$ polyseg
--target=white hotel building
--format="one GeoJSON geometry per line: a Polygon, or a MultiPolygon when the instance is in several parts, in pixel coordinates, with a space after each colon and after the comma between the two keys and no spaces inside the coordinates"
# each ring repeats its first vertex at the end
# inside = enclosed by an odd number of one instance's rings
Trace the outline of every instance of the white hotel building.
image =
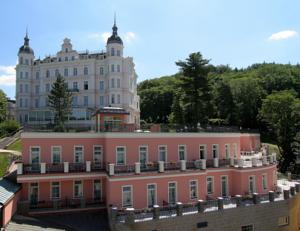
{"type": "Polygon", "coordinates": [[[29,47],[29,39],[27,33],[24,39],[24,45],[19,49],[18,56],[19,61],[16,67],[16,115],[18,120],[23,124],[45,124],[50,123],[53,118],[53,114],[48,105],[48,95],[51,90],[51,86],[55,81],[58,74],[61,74],[67,82],[69,89],[73,92],[72,101],[72,114],[69,118],[69,123],[92,125],[94,124],[92,116],[95,111],[100,108],[109,106],[122,108],[130,113],[126,122],[138,125],[140,120],[139,97],[137,94],[137,78],[132,57],[123,57],[123,44],[122,39],[118,36],[116,23],[114,23],[112,35],[107,39],[106,51],[98,52],[79,52],[73,49],[70,39],[65,38],[60,50],[53,56],[48,56],[43,59],[35,59],[34,53],[33,49],[29,47]]]}

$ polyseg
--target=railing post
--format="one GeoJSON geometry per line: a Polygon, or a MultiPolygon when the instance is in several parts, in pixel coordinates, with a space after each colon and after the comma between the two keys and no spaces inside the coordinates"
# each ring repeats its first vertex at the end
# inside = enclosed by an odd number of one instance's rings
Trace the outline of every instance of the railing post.
{"type": "Polygon", "coordinates": [[[244,164],[244,159],[238,159],[238,166],[239,168],[243,168],[244,164]]]}
{"type": "Polygon", "coordinates": [[[274,191],[269,191],[269,202],[274,202],[275,196],[275,195],[274,191]]]}
{"type": "Polygon", "coordinates": [[[91,161],[86,161],[86,172],[91,172],[91,161]]]}
{"type": "Polygon", "coordinates": [[[115,224],[116,222],[118,210],[117,207],[111,207],[111,210],[110,215],[112,224],[115,224]]]}
{"type": "Polygon", "coordinates": [[[154,205],[153,208],[153,219],[155,220],[159,220],[160,214],[160,210],[159,205],[154,205]]]}
{"type": "Polygon", "coordinates": [[[206,168],[206,159],[201,159],[200,162],[201,166],[201,170],[205,170],[206,168]]]}
{"type": "Polygon", "coordinates": [[[115,164],[111,163],[109,165],[109,175],[112,176],[114,175],[114,165],[115,164]]]}
{"type": "Polygon", "coordinates": [[[290,189],[291,196],[294,196],[295,194],[295,187],[293,186],[291,186],[290,189]]]}
{"type": "Polygon", "coordinates": [[[177,202],[176,205],[176,212],[177,216],[182,216],[183,212],[183,204],[181,202],[177,202]]]}
{"type": "Polygon", "coordinates": [[[237,195],[235,196],[236,202],[236,206],[239,207],[242,205],[242,196],[241,195],[237,195]]]}
{"type": "Polygon", "coordinates": [[[159,171],[160,173],[164,172],[164,161],[158,161],[159,165],[159,171]]]}
{"type": "Polygon", "coordinates": [[[267,156],[265,154],[262,158],[262,163],[263,165],[267,165],[268,164],[267,161],[267,156]]]}
{"type": "Polygon", "coordinates": [[[141,170],[140,172],[140,162],[136,162],[135,165],[135,174],[140,174],[141,170]]]}
{"type": "Polygon", "coordinates": [[[64,173],[68,173],[69,171],[69,162],[64,162],[64,173]]]}
{"type": "Polygon", "coordinates": [[[198,200],[197,205],[198,213],[203,213],[205,209],[204,206],[204,200],[198,200]]]}
{"type": "Polygon", "coordinates": [[[218,203],[218,210],[223,210],[224,208],[224,199],[222,197],[218,197],[217,201],[218,203]]]}
{"type": "Polygon", "coordinates": [[[252,167],[257,167],[257,159],[258,158],[254,157],[252,159],[252,167]]]}
{"type": "Polygon", "coordinates": [[[299,193],[300,191],[300,184],[298,183],[295,184],[296,192],[299,193]]]}
{"type": "Polygon", "coordinates": [[[180,161],[181,171],[185,171],[186,169],[186,160],[182,160],[180,161]]]}
{"type": "Polygon", "coordinates": [[[23,163],[17,163],[17,175],[19,175],[23,174],[23,163]]]}
{"type": "Polygon", "coordinates": [[[259,204],[260,202],[259,201],[259,197],[258,193],[253,193],[253,203],[255,204],[259,204]]]}
{"type": "Polygon", "coordinates": [[[133,224],[134,222],[134,208],[127,208],[126,210],[127,214],[125,222],[129,224],[133,224]]]}
{"type": "Polygon", "coordinates": [[[213,161],[213,165],[215,168],[219,167],[219,159],[218,158],[214,158],[213,161]]]}
{"type": "Polygon", "coordinates": [[[234,167],[234,158],[231,157],[230,160],[230,166],[233,167],[234,167]]]}
{"type": "Polygon", "coordinates": [[[41,174],[45,174],[46,172],[46,163],[40,163],[40,172],[41,174]]]}
{"type": "Polygon", "coordinates": [[[285,200],[289,199],[290,195],[290,190],[288,190],[284,189],[283,192],[284,196],[284,200],[285,200]]]}

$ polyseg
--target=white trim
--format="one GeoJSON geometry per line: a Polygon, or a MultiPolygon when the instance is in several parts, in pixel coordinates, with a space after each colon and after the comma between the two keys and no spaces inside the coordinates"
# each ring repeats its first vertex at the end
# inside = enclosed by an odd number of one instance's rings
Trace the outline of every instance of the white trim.
{"type": "Polygon", "coordinates": [[[60,162],[58,163],[62,163],[62,146],[54,145],[52,146],[51,147],[51,162],[53,165],[53,148],[59,148],[60,150],[60,162]]]}
{"type": "Polygon", "coordinates": [[[93,199],[95,199],[95,187],[94,189],[95,185],[95,181],[100,181],[100,200],[102,200],[103,192],[102,180],[100,179],[93,179],[93,199]]]}
{"type": "Polygon", "coordinates": [[[122,206],[121,204],[122,208],[127,208],[129,208],[127,206],[125,207],[124,206],[123,190],[124,187],[130,187],[131,197],[131,206],[129,207],[134,207],[133,204],[133,185],[125,185],[121,187],[122,201],[122,206]]]}
{"type": "Polygon", "coordinates": [[[180,147],[184,147],[184,160],[188,161],[187,160],[187,149],[186,144],[178,144],[178,161],[180,161],[180,147]]]}
{"type": "Polygon", "coordinates": [[[160,161],[160,149],[159,151],[160,147],[165,147],[165,162],[169,161],[168,160],[168,150],[167,145],[158,145],[158,149],[157,147],[158,152],[158,156],[157,160],[160,161]]]}
{"type": "Polygon", "coordinates": [[[211,195],[214,194],[214,176],[206,176],[206,193],[207,195],[211,195]],[[210,193],[208,193],[208,185],[207,181],[208,183],[208,178],[211,178],[212,180],[212,192],[210,193]]]}
{"type": "Polygon", "coordinates": [[[54,200],[60,200],[61,198],[61,182],[59,181],[49,181],[50,187],[50,200],[56,201],[54,200]],[[59,183],[59,197],[57,198],[53,198],[52,195],[52,183],[59,183]]]}
{"type": "Polygon", "coordinates": [[[115,162],[116,166],[122,166],[126,165],[126,146],[116,146],[115,149],[115,159],[116,157],[115,162]],[[118,164],[117,151],[118,148],[124,148],[124,164],[118,164]]]}
{"type": "Polygon", "coordinates": [[[148,145],[139,145],[138,148],[138,153],[139,161],[141,164],[140,153],[140,149],[141,147],[145,147],[146,149],[146,163],[149,161],[148,156],[149,150],[148,152],[149,148],[148,150],[148,145]]]}
{"type": "Polygon", "coordinates": [[[169,184],[171,183],[175,183],[175,195],[176,193],[175,198],[175,203],[178,202],[178,192],[177,181],[169,181],[168,184],[168,192],[167,190],[168,196],[168,202],[170,205],[169,191],[169,184]]]}
{"type": "Polygon", "coordinates": [[[263,173],[262,176],[262,190],[265,191],[268,189],[268,184],[267,173],[263,173]],[[265,177],[266,188],[264,188],[264,179],[263,181],[264,178],[265,177]]]}
{"type": "Polygon", "coordinates": [[[46,175],[36,175],[32,176],[22,175],[17,176],[17,182],[20,183],[25,183],[29,181],[34,181],[53,180],[66,180],[77,178],[83,178],[83,179],[87,178],[89,179],[95,177],[107,177],[107,174],[103,172],[104,173],[94,173],[88,172],[84,174],[79,174],[73,173],[75,174],[69,173],[67,174],[63,173],[60,175],[50,175],[52,174],[46,175]]]}
{"type": "Polygon", "coordinates": [[[84,163],[85,162],[84,155],[84,145],[74,145],[73,148],[73,162],[76,163],[78,163],[74,160],[76,160],[75,155],[75,150],[77,147],[81,147],[82,149],[82,162],[78,162],[80,163],[84,163]]]}
{"type": "Polygon", "coordinates": [[[230,195],[229,190],[229,184],[228,186],[229,182],[228,179],[229,179],[228,175],[222,175],[220,176],[220,180],[221,188],[220,186],[221,192],[220,191],[221,195],[219,196],[223,197],[222,192],[222,177],[226,177],[226,193],[227,195],[226,196],[230,195]]]}
{"type": "Polygon", "coordinates": [[[157,183],[148,183],[147,186],[147,207],[149,207],[148,194],[149,191],[148,188],[149,185],[155,185],[155,201],[154,205],[157,204],[157,183]]]}
{"type": "Polygon", "coordinates": [[[37,203],[39,201],[39,197],[40,189],[39,190],[40,187],[39,182],[28,182],[29,185],[28,190],[28,200],[30,204],[30,200],[31,192],[30,194],[31,190],[31,184],[36,183],[37,185],[38,192],[37,195],[37,203]]]}
{"type": "Polygon", "coordinates": [[[84,198],[84,187],[83,180],[74,179],[73,182],[73,199],[77,199],[84,198]],[[81,197],[75,197],[75,181],[80,181],[81,183],[81,187],[82,193],[81,197]]]}
{"type": "Polygon", "coordinates": [[[198,180],[194,179],[190,179],[192,180],[189,180],[189,199],[191,200],[195,200],[199,198],[198,185],[198,180]],[[196,198],[191,198],[191,182],[196,182],[196,198]]]}
{"type": "Polygon", "coordinates": [[[39,163],[41,163],[41,147],[39,146],[30,146],[29,149],[29,154],[30,152],[29,159],[29,163],[32,164],[32,148],[39,148],[39,163]]]}
{"type": "Polygon", "coordinates": [[[199,144],[199,148],[198,153],[199,159],[201,159],[200,152],[200,147],[203,146],[204,148],[204,159],[207,159],[207,145],[205,144],[199,144]]]}

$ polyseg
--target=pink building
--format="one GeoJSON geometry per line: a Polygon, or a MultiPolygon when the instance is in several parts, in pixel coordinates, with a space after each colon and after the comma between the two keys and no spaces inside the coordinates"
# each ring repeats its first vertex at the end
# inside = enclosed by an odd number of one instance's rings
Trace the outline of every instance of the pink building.
{"type": "Polygon", "coordinates": [[[272,156],[253,157],[248,160],[241,157],[241,152],[255,153],[259,151],[261,146],[259,134],[201,132],[203,133],[171,133],[104,132],[100,133],[22,133],[23,157],[23,162],[18,164],[18,171],[17,181],[22,184],[20,203],[26,205],[33,213],[37,211],[42,212],[44,208],[61,209],[86,209],[105,208],[112,204],[120,208],[133,207],[137,209],[151,207],[156,204],[160,205],[173,204],[177,202],[188,203],[203,199],[257,193],[267,193],[276,187],[276,158],[272,156]]]}

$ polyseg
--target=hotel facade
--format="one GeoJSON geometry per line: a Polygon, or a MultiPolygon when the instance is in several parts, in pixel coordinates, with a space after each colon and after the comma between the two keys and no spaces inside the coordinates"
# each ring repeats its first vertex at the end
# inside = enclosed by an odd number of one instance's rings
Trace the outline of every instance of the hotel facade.
{"type": "Polygon", "coordinates": [[[58,75],[62,75],[66,80],[69,90],[72,91],[72,114],[69,118],[69,124],[79,124],[83,126],[94,126],[93,113],[100,108],[109,106],[123,108],[128,112],[127,123],[139,126],[140,115],[139,106],[139,98],[137,94],[137,78],[132,57],[124,57],[123,52],[124,48],[122,39],[118,35],[118,29],[115,22],[113,29],[112,35],[108,38],[105,51],[100,51],[90,52],[87,50],[82,52],[76,51],[73,47],[70,39],[65,38],[60,50],[53,56],[48,56],[43,59],[35,59],[34,52],[29,43],[29,39],[27,33],[24,39],[24,45],[20,47],[18,54],[18,63],[16,67],[16,118],[21,124],[44,125],[53,122],[53,113],[50,109],[48,103],[48,95],[58,75]]]}
{"type": "Polygon", "coordinates": [[[189,203],[196,202],[200,199],[204,200],[239,195],[251,195],[255,192],[260,194],[264,194],[276,189],[277,180],[276,157],[272,155],[263,155],[261,159],[256,158],[254,154],[249,160],[244,158],[244,154],[252,154],[261,151],[260,134],[238,133],[215,133],[211,132],[193,133],[163,133],[149,132],[145,133],[129,132],[61,133],[33,133],[22,133],[23,158],[22,162],[17,163],[17,182],[22,184],[20,203],[24,203],[32,209],[55,208],[106,208],[112,205],[121,208],[132,207],[138,209],[176,204],[176,202],[189,203]]]}

